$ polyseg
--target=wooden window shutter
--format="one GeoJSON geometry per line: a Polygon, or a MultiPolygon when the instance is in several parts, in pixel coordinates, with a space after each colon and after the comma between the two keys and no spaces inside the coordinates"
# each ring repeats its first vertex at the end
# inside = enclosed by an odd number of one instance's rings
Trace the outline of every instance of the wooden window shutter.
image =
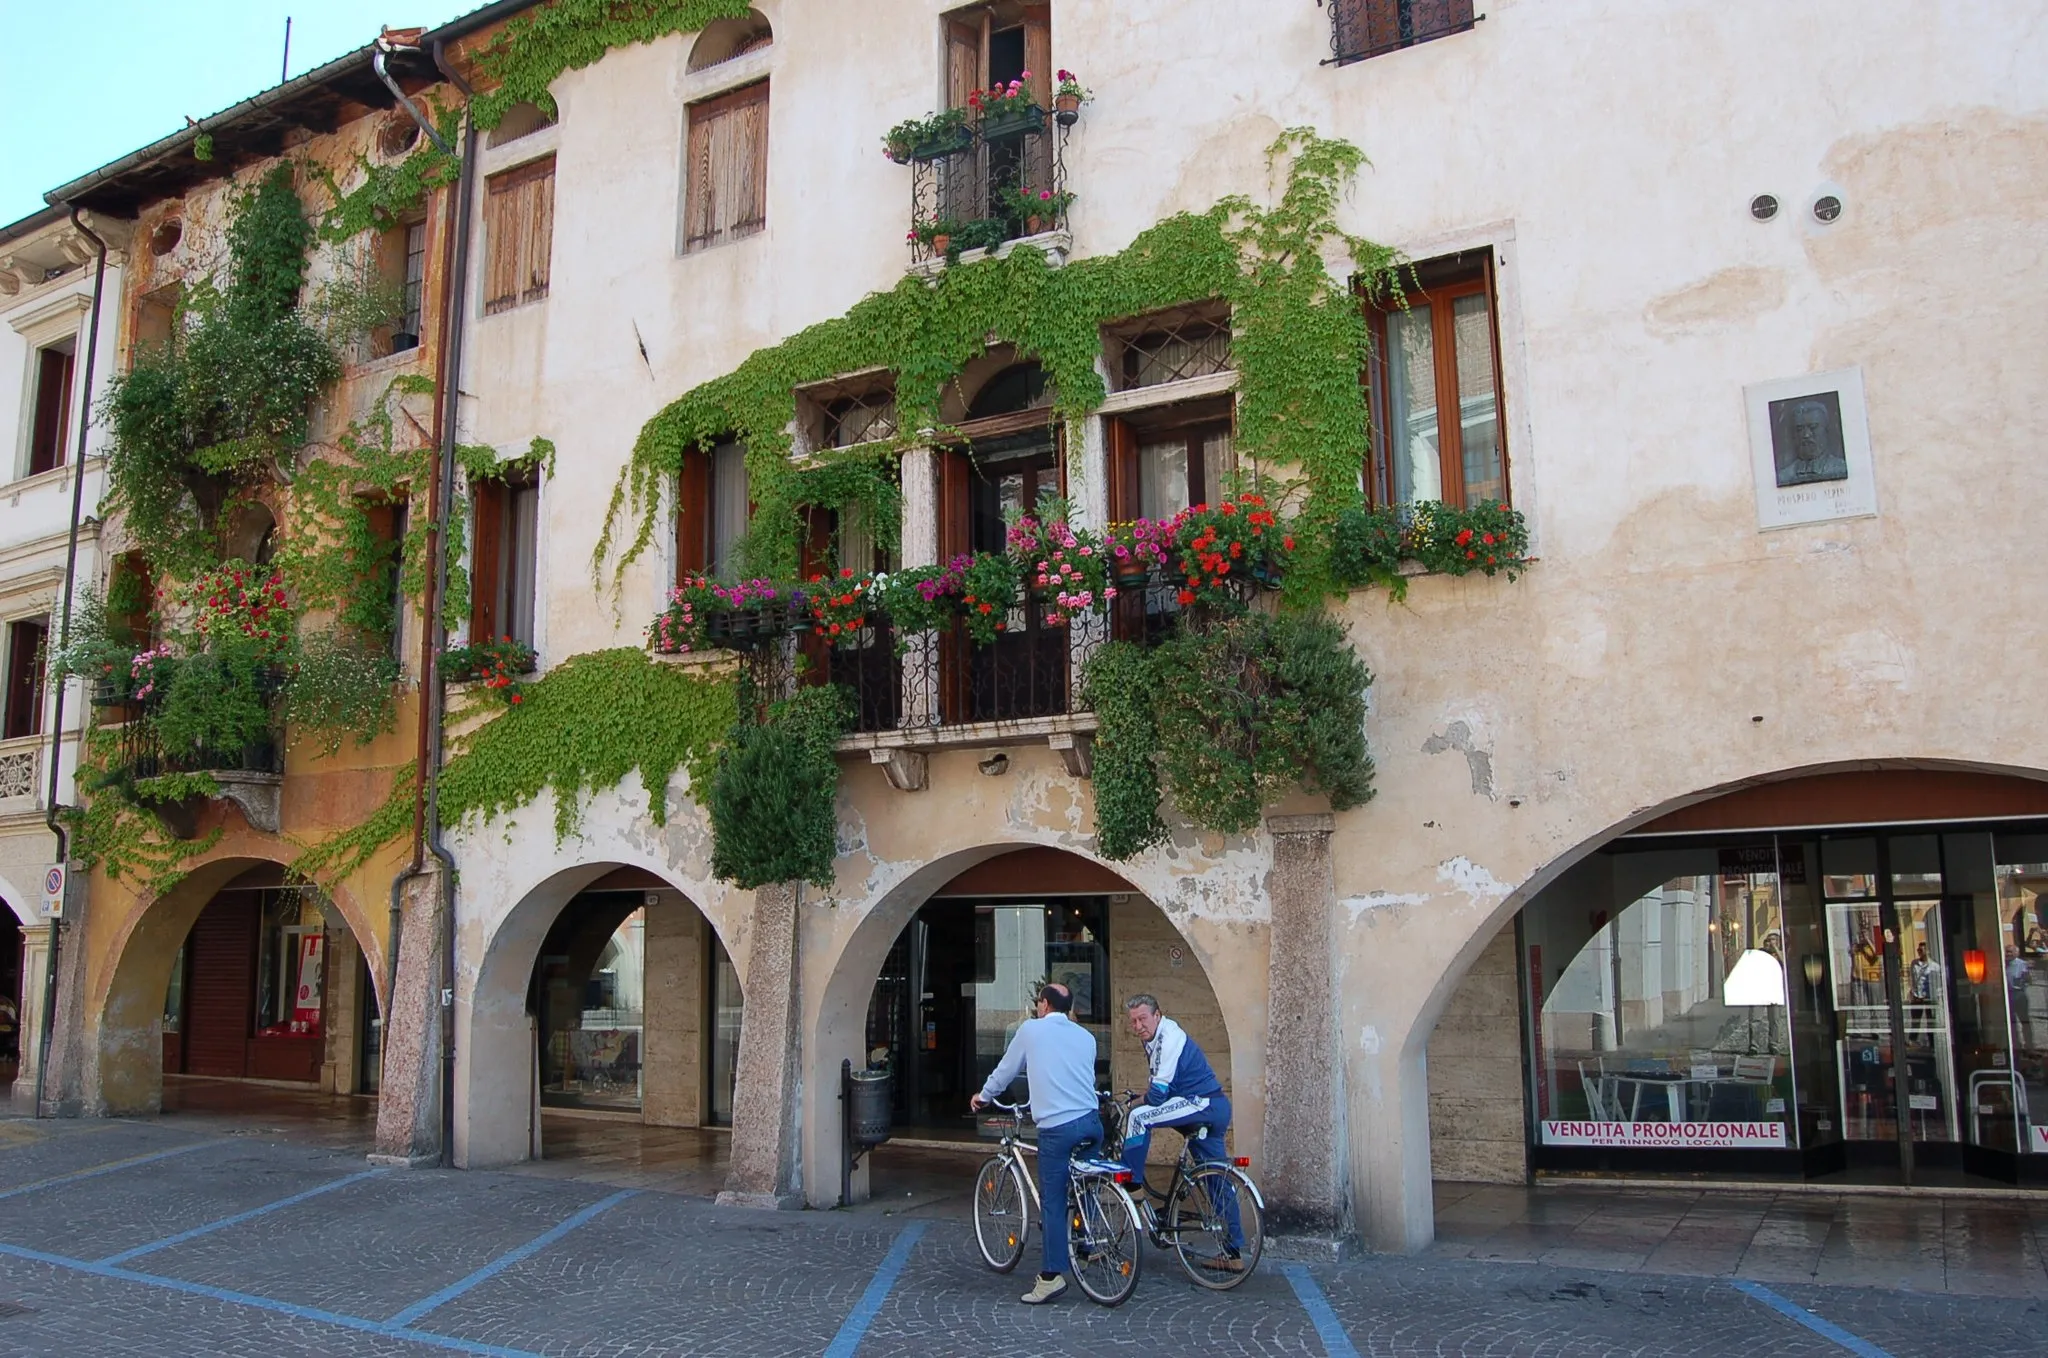
{"type": "Polygon", "coordinates": [[[700,449],[684,453],[678,484],[676,565],[678,583],[688,577],[704,574],[709,568],[712,480],[710,455],[700,449]]]}
{"type": "Polygon", "coordinates": [[[1140,466],[1136,431],[1122,419],[1112,418],[1107,422],[1107,464],[1108,516],[1111,523],[1127,523],[1139,518],[1140,500],[1140,466]]]}
{"type": "Polygon", "coordinates": [[[485,207],[486,258],[484,311],[489,315],[547,295],[550,271],[555,161],[551,156],[490,178],[485,207]]]}
{"type": "Polygon", "coordinates": [[[1500,457],[1500,501],[1505,504],[1513,504],[1509,459],[1507,415],[1502,370],[1500,331],[1500,308],[1495,251],[1489,247],[1483,251],[1483,285],[1487,308],[1489,336],[1492,348],[1495,425],[1500,457]]]}
{"type": "Polygon", "coordinates": [[[762,82],[691,107],[688,143],[685,250],[695,250],[760,231],[765,224],[769,84],[762,82]]]}
{"type": "Polygon", "coordinates": [[[946,108],[965,107],[968,93],[982,85],[982,35],[980,26],[948,19],[945,23],[946,52],[945,56],[946,108]]]}
{"type": "Polygon", "coordinates": [[[942,563],[971,552],[971,530],[972,466],[966,454],[958,449],[941,450],[939,473],[939,552],[942,563]]]}
{"type": "Polygon", "coordinates": [[[473,538],[470,553],[471,598],[470,637],[472,642],[495,640],[502,632],[499,605],[506,491],[503,484],[495,480],[481,480],[471,484],[473,538]]]}
{"type": "Polygon", "coordinates": [[[1052,103],[1053,76],[1051,30],[1051,5],[1047,3],[1032,3],[1022,6],[1021,14],[1024,33],[1024,67],[1032,75],[1028,84],[1034,99],[1042,106],[1049,109],[1052,103]]]}
{"type": "Polygon", "coordinates": [[[555,178],[553,159],[545,160],[545,172],[536,176],[526,188],[525,256],[522,280],[522,300],[529,301],[547,297],[549,289],[555,178]]]}
{"type": "Polygon", "coordinates": [[[29,475],[51,470],[65,463],[74,356],[56,349],[36,350],[37,365],[29,475]]]}

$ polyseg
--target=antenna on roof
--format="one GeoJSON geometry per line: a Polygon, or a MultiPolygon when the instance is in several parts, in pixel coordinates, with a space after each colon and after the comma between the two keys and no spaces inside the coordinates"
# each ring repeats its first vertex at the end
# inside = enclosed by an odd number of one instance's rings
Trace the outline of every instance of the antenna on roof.
{"type": "Polygon", "coordinates": [[[288,79],[289,57],[292,19],[288,14],[285,21],[283,57],[281,62],[280,85],[288,79]]]}

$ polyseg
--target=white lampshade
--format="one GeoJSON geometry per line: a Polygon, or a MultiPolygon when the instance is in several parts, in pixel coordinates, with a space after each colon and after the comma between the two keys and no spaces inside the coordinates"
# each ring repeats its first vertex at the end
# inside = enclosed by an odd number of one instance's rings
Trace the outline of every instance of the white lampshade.
{"type": "Polygon", "coordinates": [[[1782,964],[1770,953],[1760,949],[1750,949],[1743,953],[1725,979],[1723,1003],[1730,1006],[1781,1005],[1785,1003],[1784,974],[1782,964]]]}

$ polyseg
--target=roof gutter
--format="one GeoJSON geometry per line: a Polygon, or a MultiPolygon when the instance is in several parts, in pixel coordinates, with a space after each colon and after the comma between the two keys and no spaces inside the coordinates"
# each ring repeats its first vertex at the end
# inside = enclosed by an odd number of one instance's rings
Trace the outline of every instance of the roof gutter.
{"type": "Polygon", "coordinates": [[[365,64],[376,52],[376,43],[346,54],[306,73],[224,109],[45,194],[45,201],[58,206],[83,198],[113,180],[193,146],[201,135],[229,127],[241,117],[293,99],[306,91],[322,85],[365,64]]]}

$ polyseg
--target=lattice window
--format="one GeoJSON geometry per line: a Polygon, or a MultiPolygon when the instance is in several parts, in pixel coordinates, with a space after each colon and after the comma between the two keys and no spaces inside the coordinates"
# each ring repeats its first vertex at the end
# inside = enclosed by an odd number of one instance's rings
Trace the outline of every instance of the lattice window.
{"type": "Polygon", "coordinates": [[[1117,390],[1131,390],[1229,371],[1231,367],[1231,339],[1228,308],[1218,302],[1149,314],[1111,328],[1106,336],[1106,353],[1117,390]]]}
{"type": "Polygon", "coordinates": [[[893,382],[885,375],[841,379],[808,387],[799,392],[809,446],[815,449],[838,448],[894,439],[900,432],[893,382]]]}

